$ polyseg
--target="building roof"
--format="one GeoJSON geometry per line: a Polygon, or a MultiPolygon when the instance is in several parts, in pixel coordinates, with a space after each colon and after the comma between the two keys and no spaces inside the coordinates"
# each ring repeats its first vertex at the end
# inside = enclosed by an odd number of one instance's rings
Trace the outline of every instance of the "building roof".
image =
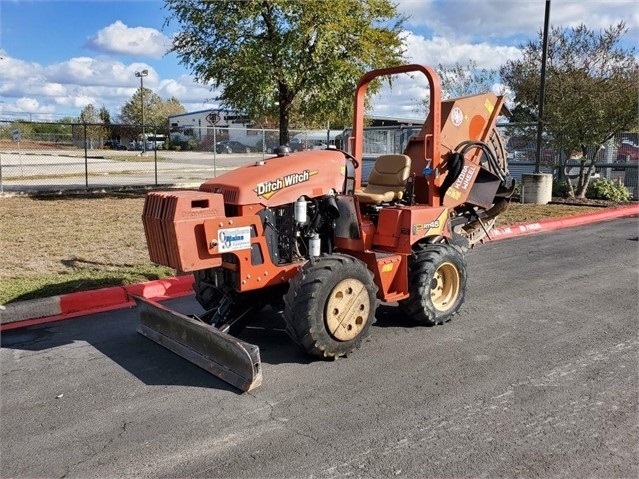
{"type": "Polygon", "coordinates": [[[425,120],[424,118],[406,118],[396,117],[377,115],[365,115],[366,120],[370,121],[371,126],[386,126],[409,125],[416,125],[418,126],[423,124],[425,120]]]}

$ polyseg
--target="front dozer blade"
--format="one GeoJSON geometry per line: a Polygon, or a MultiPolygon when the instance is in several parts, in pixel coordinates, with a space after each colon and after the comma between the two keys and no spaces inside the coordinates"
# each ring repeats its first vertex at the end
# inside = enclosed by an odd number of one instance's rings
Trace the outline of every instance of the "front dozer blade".
{"type": "Polygon", "coordinates": [[[207,324],[167,308],[156,302],[137,296],[133,296],[140,308],[140,324],[136,331],[241,390],[247,392],[259,386],[262,382],[262,374],[259,347],[242,341],[207,324]]]}

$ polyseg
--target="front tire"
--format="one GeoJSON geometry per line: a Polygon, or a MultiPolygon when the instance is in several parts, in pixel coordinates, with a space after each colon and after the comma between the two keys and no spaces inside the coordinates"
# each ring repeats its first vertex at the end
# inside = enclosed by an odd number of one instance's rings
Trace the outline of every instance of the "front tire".
{"type": "Polygon", "coordinates": [[[420,324],[431,326],[448,322],[464,303],[467,278],[464,257],[455,247],[447,244],[429,244],[414,251],[409,261],[409,298],[399,302],[399,306],[402,311],[420,324]]]}
{"type": "Polygon", "coordinates": [[[360,347],[362,341],[369,333],[370,327],[375,321],[377,287],[374,283],[373,276],[364,263],[348,255],[333,254],[326,255],[306,263],[290,283],[288,291],[284,298],[285,305],[284,314],[287,332],[294,342],[312,356],[333,359],[347,355],[355,349],[360,347]]]}

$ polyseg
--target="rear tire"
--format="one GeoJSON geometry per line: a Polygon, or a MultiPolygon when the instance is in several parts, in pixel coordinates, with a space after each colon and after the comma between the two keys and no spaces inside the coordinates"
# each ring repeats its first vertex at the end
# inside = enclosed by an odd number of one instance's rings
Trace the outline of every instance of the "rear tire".
{"type": "Polygon", "coordinates": [[[362,341],[369,333],[371,325],[375,322],[376,298],[377,288],[373,280],[373,276],[364,263],[350,256],[339,254],[326,255],[306,263],[290,283],[288,291],[284,298],[285,305],[284,314],[287,332],[294,342],[312,356],[333,359],[347,355],[355,349],[360,347],[362,341]]]}
{"type": "Polygon", "coordinates": [[[448,322],[464,303],[467,278],[464,257],[455,247],[447,244],[428,244],[414,251],[409,261],[409,298],[399,302],[400,310],[420,324],[431,326],[448,322]]]}

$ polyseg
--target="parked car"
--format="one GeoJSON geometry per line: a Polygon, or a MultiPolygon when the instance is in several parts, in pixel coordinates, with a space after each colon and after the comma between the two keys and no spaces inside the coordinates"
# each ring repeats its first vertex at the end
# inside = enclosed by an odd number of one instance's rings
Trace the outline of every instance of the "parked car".
{"type": "Polygon", "coordinates": [[[639,146],[627,140],[623,140],[617,151],[617,160],[625,161],[626,160],[631,160],[635,161],[639,160],[639,146]]]}
{"type": "Polygon", "coordinates": [[[250,147],[241,143],[241,142],[230,140],[224,140],[216,143],[215,148],[216,153],[249,153],[252,151],[250,147]]]}
{"type": "Polygon", "coordinates": [[[126,150],[127,148],[126,146],[122,144],[117,140],[108,140],[104,143],[103,148],[107,149],[122,150],[126,150]]]}
{"type": "Polygon", "coordinates": [[[508,153],[507,157],[509,162],[510,161],[516,162],[520,161],[524,162],[529,161],[535,161],[535,152],[530,150],[515,150],[508,153]]]}
{"type": "Polygon", "coordinates": [[[309,147],[306,141],[302,141],[298,139],[294,138],[290,138],[288,147],[289,146],[292,152],[299,151],[303,151],[309,149],[309,147]]]}
{"type": "MultiPolygon", "coordinates": [[[[275,151],[280,145],[279,139],[266,139],[264,143],[264,152],[270,154],[274,153],[275,151]]],[[[261,143],[257,145],[261,148],[261,143]]]]}

